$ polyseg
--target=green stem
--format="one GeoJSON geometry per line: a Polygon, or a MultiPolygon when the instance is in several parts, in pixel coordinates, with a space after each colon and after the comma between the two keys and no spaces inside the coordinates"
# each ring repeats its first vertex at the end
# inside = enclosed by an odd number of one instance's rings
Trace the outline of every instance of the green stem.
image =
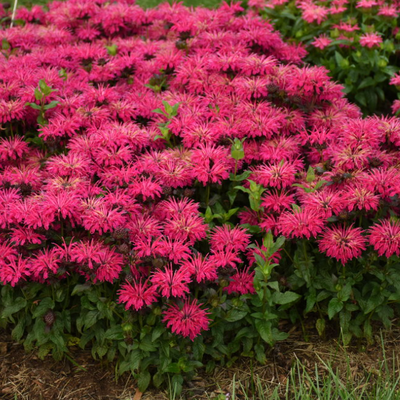
{"type": "Polygon", "coordinates": [[[210,185],[207,185],[206,190],[206,206],[207,208],[209,204],[210,194],[210,185]]]}
{"type": "Polygon", "coordinates": [[[78,363],[71,357],[66,353],[64,353],[66,358],[79,369],[84,371],[87,372],[87,369],[86,369],[78,363]]]}

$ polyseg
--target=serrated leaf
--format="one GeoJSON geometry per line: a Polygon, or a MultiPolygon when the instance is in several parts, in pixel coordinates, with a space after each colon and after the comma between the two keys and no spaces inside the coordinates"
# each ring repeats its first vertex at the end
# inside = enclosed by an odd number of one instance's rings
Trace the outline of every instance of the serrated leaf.
{"type": "Polygon", "coordinates": [[[123,330],[121,326],[120,325],[116,325],[105,331],[104,339],[111,340],[123,340],[124,338],[123,330]]]}
{"type": "Polygon", "coordinates": [[[40,88],[35,88],[34,92],[35,96],[36,101],[37,100],[41,100],[43,97],[43,93],[38,89],[40,88]]]}
{"type": "Polygon", "coordinates": [[[235,322],[242,319],[243,318],[247,315],[247,311],[235,309],[231,309],[227,314],[225,318],[226,321],[231,322],[235,322]]]}
{"type": "Polygon", "coordinates": [[[255,323],[256,328],[261,337],[264,341],[270,345],[274,345],[274,341],[272,335],[271,322],[263,320],[256,320],[255,323]]]}
{"type": "Polygon", "coordinates": [[[148,387],[150,383],[151,377],[150,372],[146,370],[147,371],[142,371],[139,375],[137,385],[138,383],[138,388],[140,392],[145,392],[148,387]]]}
{"type": "Polygon", "coordinates": [[[287,291],[283,293],[275,292],[273,295],[273,299],[276,304],[284,305],[287,304],[294,302],[300,299],[301,297],[302,296],[294,292],[288,291],[287,291]]]}
{"type": "Polygon", "coordinates": [[[84,321],[84,325],[85,329],[88,329],[94,325],[97,321],[100,315],[100,312],[96,310],[91,310],[93,311],[89,311],[86,316],[84,321]]]}
{"type": "Polygon", "coordinates": [[[41,106],[36,104],[37,103],[29,102],[25,104],[28,105],[32,108],[37,110],[41,110],[41,106]]]}
{"type": "Polygon", "coordinates": [[[329,303],[328,306],[328,315],[329,319],[332,319],[334,315],[335,315],[341,311],[343,307],[343,302],[336,298],[332,298],[329,303]]]}
{"type": "Polygon", "coordinates": [[[264,364],[265,364],[267,360],[266,355],[265,349],[263,345],[261,344],[256,344],[254,347],[254,348],[256,359],[259,363],[264,364]]]}
{"type": "Polygon", "coordinates": [[[17,297],[13,302],[11,305],[6,306],[2,312],[2,316],[3,318],[7,318],[13,314],[17,313],[18,312],[22,309],[26,307],[27,303],[26,299],[21,297],[17,297]]]}
{"type": "Polygon", "coordinates": [[[152,342],[154,342],[165,332],[165,328],[162,326],[158,326],[154,328],[152,332],[152,342]]]}
{"type": "Polygon", "coordinates": [[[79,284],[75,285],[75,286],[71,294],[71,296],[74,296],[76,294],[82,293],[87,290],[90,289],[91,285],[90,283],[86,283],[84,284],[79,284]]]}
{"type": "Polygon", "coordinates": [[[59,101],[51,101],[51,102],[47,104],[43,107],[45,109],[43,110],[48,110],[56,107],[59,103],[59,101]]]}
{"type": "Polygon", "coordinates": [[[109,46],[105,45],[107,46],[105,46],[109,55],[114,56],[117,54],[118,50],[118,49],[117,45],[113,44],[109,46]]]}
{"type": "Polygon", "coordinates": [[[2,41],[2,50],[9,50],[10,48],[10,43],[6,40],[8,39],[3,38],[2,41]]]}
{"type": "Polygon", "coordinates": [[[43,316],[49,309],[53,309],[55,305],[55,304],[52,298],[48,297],[40,301],[40,302],[38,305],[34,310],[32,314],[32,317],[35,318],[43,316]]]}
{"type": "Polygon", "coordinates": [[[325,319],[324,319],[321,318],[316,321],[316,328],[318,332],[319,336],[323,336],[323,335],[325,331],[325,325],[326,327],[325,319]]]}
{"type": "Polygon", "coordinates": [[[316,177],[315,172],[312,166],[309,166],[306,177],[306,181],[309,183],[313,182],[314,181],[316,177]]]}

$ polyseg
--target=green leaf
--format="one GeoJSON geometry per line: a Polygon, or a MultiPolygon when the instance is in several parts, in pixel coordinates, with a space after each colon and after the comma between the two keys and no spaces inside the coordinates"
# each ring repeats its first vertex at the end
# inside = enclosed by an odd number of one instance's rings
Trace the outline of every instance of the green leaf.
{"type": "Polygon", "coordinates": [[[109,55],[112,56],[113,56],[117,55],[118,49],[117,45],[113,44],[109,46],[105,45],[107,46],[105,46],[109,55]]]}
{"type": "Polygon", "coordinates": [[[164,100],[162,102],[164,106],[165,110],[169,117],[170,115],[171,117],[172,111],[173,113],[173,109],[172,107],[169,103],[164,100]]]}
{"type": "Polygon", "coordinates": [[[51,101],[51,102],[44,106],[43,109],[46,110],[54,108],[59,104],[59,101],[51,101]]]}
{"type": "Polygon", "coordinates": [[[329,319],[332,319],[334,315],[335,315],[341,311],[343,307],[343,302],[341,301],[337,298],[332,298],[329,303],[328,306],[328,315],[329,319]]]}
{"type": "Polygon", "coordinates": [[[43,96],[43,93],[37,88],[36,87],[34,91],[35,97],[35,99],[38,100],[42,100],[43,96]]]}
{"type": "Polygon", "coordinates": [[[150,384],[151,376],[149,371],[145,370],[146,371],[142,371],[139,375],[137,384],[140,392],[145,392],[149,385],[150,384]]]}
{"type": "Polygon", "coordinates": [[[235,181],[241,181],[245,180],[251,175],[251,171],[244,171],[242,174],[234,176],[235,175],[231,173],[230,176],[230,180],[235,181]]]}
{"type": "Polygon", "coordinates": [[[71,294],[71,296],[82,293],[87,290],[90,289],[91,285],[90,283],[86,283],[84,284],[79,284],[75,285],[75,286],[71,294]]]}
{"type": "Polygon", "coordinates": [[[231,322],[235,322],[239,320],[240,320],[246,316],[248,312],[243,310],[233,309],[227,313],[227,314],[225,318],[226,321],[231,322]]]}
{"type": "Polygon", "coordinates": [[[32,317],[35,318],[43,316],[49,309],[53,309],[55,305],[55,304],[52,298],[48,297],[47,297],[40,301],[40,302],[36,308],[34,310],[32,314],[32,317]]]}
{"type": "Polygon", "coordinates": [[[159,108],[152,110],[153,114],[154,113],[160,114],[167,117],[167,115],[163,112],[165,111],[163,111],[159,108]]]}
{"type": "Polygon", "coordinates": [[[132,350],[129,361],[129,367],[131,371],[137,370],[139,368],[140,362],[142,358],[142,353],[140,350],[136,349],[137,350],[132,350]]]}
{"type": "Polygon", "coordinates": [[[21,297],[17,297],[13,302],[11,305],[5,307],[1,314],[3,318],[7,318],[13,314],[17,313],[17,312],[26,307],[27,303],[26,299],[25,299],[21,297]]]}
{"type": "Polygon", "coordinates": [[[338,65],[341,66],[341,62],[342,63],[344,59],[342,55],[339,52],[335,51],[335,58],[338,65]]]}
{"type": "Polygon", "coordinates": [[[240,190],[246,193],[250,194],[252,193],[251,190],[242,186],[237,186],[233,188],[239,190],[240,190]]]}
{"type": "Polygon", "coordinates": [[[41,106],[36,104],[37,103],[29,102],[25,104],[29,106],[32,108],[37,110],[41,110],[41,106]]]}
{"type": "Polygon", "coordinates": [[[49,342],[40,346],[38,350],[38,358],[42,360],[46,357],[53,348],[54,346],[54,344],[50,342],[49,342]]]}
{"type": "Polygon", "coordinates": [[[145,336],[145,338],[140,342],[139,347],[140,349],[144,351],[153,352],[158,349],[156,347],[152,342],[150,336],[145,336]]]}
{"type": "Polygon", "coordinates": [[[165,330],[164,326],[159,325],[154,328],[152,334],[152,342],[155,342],[165,331],[165,330]]]}
{"type": "Polygon", "coordinates": [[[307,173],[306,180],[309,184],[310,183],[314,181],[316,177],[314,169],[313,170],[312,166],[309,166],[307,173]]]}
{"type": "Polygon", "coordinates": [[[368,77],[364,79],[363,80],[359,86],[358,85],[358,90],[371,86],[373,86],[377,83],[375,81],[372,77],[368,77]]]}
{"type": "Polygon", "coordinates": [[[23,336],[26,325],[26,315],[23,315],[22,317],[18,319],[18,322],[14,328],[11,333],[12,338],[16,341],[19,342],[23,336]]]}
{"type": "Polygon", "coordinates": [[[42,79],[40,80],[39,81],[39,86],[42,93],[46,96],[47,96],[53,92],[58,90],[57,89],[53,89],[47,85],[43,79],[42,79]]]}
{"type": "Polygon", "coordinates": [[[179,374],[181,371],[181,369],[178,363],[171,363],[165,368],[164,372],[169,373],[179,374]]]}
{"type": "Polygon", "coordinates": [[[105,331],[104,339],[113,340],[123,340],[124,338],[123,330],[122,329],[121,325],[116,325],[105,331]]]}
{"type": "Polygon", "coordinates": [[[274,344],[271,327],[271,322],[263,320],[256,320],[255,323],[256,328],[261,337],[264,341],[270,345],[274,344]]]}
{"type": "Polygon", "coordinates": [[[261,344],[257,344],[254,346],[255,356],[256,354],[256,359],[259,363],[264,364],[265,364],[267,360],[266,356],[265,347],[261,344]]]}
{"type": "Polygon", "coordinates": [[[50,339],[55,345],[58,349],[60,351],[66,352],[67,350],[66,344],[63,336],[59,333],[53,333],[50,337],[50,339]]]}
{"type": "Polygon", "coordinates": [[[165,379],[163,374],[159,372],[157,372],[157,373],[153,375],[153,383],[155,387],[159,388],[163,383],[165,379]]]}
{"type": "Polygon", "coordinates": [[[365,107],[367,106],[367,104],[365,94],[364,92],[360,92],[362,93],[357,93],[355,96],[355,98],[359,103],[365,107]]]}
{"type": "Polygon", "coordinates": [[[316,321],[316,328],[318,332],[319,336],[323,336],[324,332],[325,332],[325,328],[326,324],[324,319],[321,318],[316,321]]]}
{"type": "Polygon", "coordinates": [[[302,296],[294,292],[289,291],[285,291],[287,292],[281,293],[275,292],[273,295],[273,301],[277,304],[278,304],[282,305],[291,303],[296,301],[300,299],[301,297],[302,296]]]}
{"type": "Polygon", "coordinates": [[[9,50],[10,48],[10,44],[5,37],[4,39],[3,37],[2,42],[2,50],[9,50]]]}
{"type": "Polygon", "coordinates": [[[88,312],[84,321],[85,330],[86,329],[88,329],[94,325],[97,321],[100,315],[100,312],[96,310],[93,310],[88,312]]]}

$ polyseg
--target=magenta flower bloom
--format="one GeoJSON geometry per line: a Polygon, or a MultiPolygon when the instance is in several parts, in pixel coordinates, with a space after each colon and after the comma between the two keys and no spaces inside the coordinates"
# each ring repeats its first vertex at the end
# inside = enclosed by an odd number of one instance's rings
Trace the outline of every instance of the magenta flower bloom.
{"type": "Polygon", "coordinates": [[[236,252],[243,251],[246,249],[250,242],[250,234],[248,234],[244,228],[236,227],[232,227],[228,225],[224,225],[221,227],[216,227],[211,235],[210,243],[212,251],[232,251],[236,252]]]}
{"type": "Polygon", "coordinates": [[[199,306],[196,299],[190,300],[191,299],[186,299],[182,306],[175,304],[170,305],[168,309],[163,313],[164,315],[163,321],[167,323],[167,327],[170,327],[173,333],[188,337],[193,341],[195,337],[199,335],[202,330],[208,330],[209,326],[209,320],[207,316],[209,314],[199,306]]]}
{"type": "Polygon", "coordinates": [[[323,234],[321,239],[319,241],[319,248],[322,252],[326,252],[327,255],[341,261],[343,265],[352,258],[356,258],[361,256],[362,252],[365,248],[366,239],[362,234],[362,228],[357,228],[340,226],[338,227],[335,226],[327,229],[323,234]]]}
{"type": "Polygon", "coordinates": [[[319,49],[322,50],[327,47],[329,46],[332,41],[326,34],[322,34],[318,37],[314,37],[314,41],[311,43],[314,47],[319,49]]]}
{"type": "Polygon", "coordinates": [[[255,272],[249,272],[249,268],[244,269],[246,270],[239,271],[230,277],[230,282],[228,286],[223,289],[229,294],[235,293],[242,294],[254,294],[255,292],[254,286],[253,284],[255,272]]]}
{"type": "Polygon", "coordinates": [[[371,48],[378,46],[384,41],[382,39],[378,34],[374,33],[367,33],[365,34],[360,36],[360,42],[361,46],[371,48]]]}
{"type": "Polygon", "coordinates": [[[146,305],[147,306],[152,304],[157,299],[158,295],[156,289],[156,287],[151,285],[148,281],[139,281],[132,284],[128,282],[121,285],[121,289],[118,291],[119,297],[119,303],[125,303],[125,308],[128,310],[132,308],[137,311],[146,305]]]}
{"type": "Polygon", "coordinates": [[[388,258],[394,254],[398,256],[400,255],[400,223],[396,221],[387,220],[383,220],[378,223],[373,225],[369,230],[370,235],[369,240],[370,243],[378,253],[380,257],[384,255],[388,258]]]}
{"type": "Polygon", "coordinates": [[[188,285],[191,281],[190,274],[186,269],[182,268],[174,270],[171,264],[170,266],[165,267],[165,271],[159,270],[152,275],[151,281],[155,288],[160,288],[162,296],[167,298],[174,297],[185,297],[188,292],[189,294],[189,289],[188,285]]]}
{"type": "Polygon", "coordinates": [[[320,233],[321,233],[325,223],[323,215],[317,213],[313,210],[305,209],[300,209],[302,210],[291,212],[287,211],[282,214],[281,215],[278,222],[278,226],[282,234],[287,237],[294,237],[305,238],[310,239],[310,237],[316,237],[320,233]]]}

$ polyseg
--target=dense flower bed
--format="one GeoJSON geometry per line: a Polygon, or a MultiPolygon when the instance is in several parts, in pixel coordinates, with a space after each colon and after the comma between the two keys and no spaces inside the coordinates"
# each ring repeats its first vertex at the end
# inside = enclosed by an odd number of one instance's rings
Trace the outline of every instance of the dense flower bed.
{"type": "Polygon", "coordinates": [[[305,45],[308,52],[307,61],[328,68],[332,77],[345,85],[348,98],[357,103],[366,114],[375,112],[390,114],[390,107],[393,103],[393,108],[396,113],[399,109],[399,93],[391,84],[391,79],[395,73],[399,71],[398,56],[400,49],[400,36],[398,24],[399,8],[399,1],[371,0],[334,0],[324,1],[302,0],[291,1],[287,0],[249,0],[248,4],[273,21],[274,27],[280,31],[286,39],[305,45]]]}
{"type": "Polygon", "coordinates": [[[394,117],[361,117],[360,109],[343,98],[343,87],[330,79],[325,68],[302,65],[306,53],[301,46],[286,44],[268,22],[236,5],[222,5],[218,10],[193,9],[167,4],[145,11],[128,1],[112,2],[86,0],[50,3],[48,12],[39,7],[18,10],[18,16],[25,24],[0,31],[3,48],[0,63],[0,113],[2,132],[0,148],[0,277],[2,284],[2,321],[13,322],[15,339],[23,339],[27,350],[37,346],[42,357],[51,352],[59,358],[74,344],[92,344],[92,355],[118,361],[118,372],[133,371],[142,390],[151,382],[159,386],[169,373],[179,391],[185,373],[191,373],[206,360],[210,370],[216,362],[233,362],[239,354],[265,361],[265,343],[270,345],[286,336],[277,328],[280,318],[295,320],[310,312],[318,314],[317,329],[323,335],[326,317],[339,319],[345,341],[354,336],[371,338],[371,321],[377,319],[389,325],[400,296],[397,266],[400,238],[398,221],[400,121],[394,117]]]}

